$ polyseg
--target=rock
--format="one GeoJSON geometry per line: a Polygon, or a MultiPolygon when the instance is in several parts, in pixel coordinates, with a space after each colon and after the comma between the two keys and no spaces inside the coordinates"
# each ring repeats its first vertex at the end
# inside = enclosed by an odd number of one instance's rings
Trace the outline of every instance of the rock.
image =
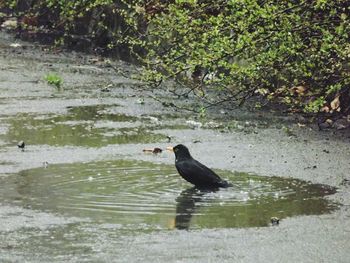
{"type": "Polygon", "coordinates": [[[113,84],[108,84],[108,85],[102,88],[101,91],[102,92],[110,92],[112,87],[113,87],[113,84]]]}
{"type": "Polygon", "coordinates": [[[350,186],[350,179],[344,178],[340,184],[344,186],[350,186]]]}
{"type": "Polygon", "coordinates": [[[333,121],[331,119],[327,119],[324,121],[318,121],[318,124],[317,122],[320,131],[326,129],[331,128],[333,124],[333,121]]]}
{"type": "Polygon", "coordinates": [[[271,217],[270,221],[273,226],[275,225],[279,225],[279,223],[280,219],[277,217],[271,217]]]}
{"type": "Polygon", "coordinates": [[[348,122],[347,118],[342,118],[337,120],[336,120],[333,125],[334,128],[338,130],[342,130],[347,128],[350,127],[350,123],[348,122]]]}
{"type": "Polygon", "coordinates": [[[142,105],[146,104],[145,103],[145,102],[143,98],[139,98],[139,100],[138,98],[136,102],[139,104],[142,105]]]}
{"type": "Polygon", "coordinates": [[[11,18],[7,20],[2,23],[1,27],[7,30],[13,30],[17,28],[18,24],[17,19],[13,18],[11,18]]]}
{"type": "Polygon", "coordinates": [[[23,141],[19,141],[17,145],[18,147],[18,148],[22,149],[23,152],[25,147],[25,142],[23,141]]]}
{"type": "Polygon", "coordinates": [[[158,118],[151,116],[146,117],[153,123],[158,125],[162,124],[161,123],[158,118]]]}
{"type": "Polygon", "coordinates": [[[192,126],[194,128],[201,128],[202,127],[202,123],[191,120],[187,120],[186,123],[187,124],[190,126],[192,126]]]}

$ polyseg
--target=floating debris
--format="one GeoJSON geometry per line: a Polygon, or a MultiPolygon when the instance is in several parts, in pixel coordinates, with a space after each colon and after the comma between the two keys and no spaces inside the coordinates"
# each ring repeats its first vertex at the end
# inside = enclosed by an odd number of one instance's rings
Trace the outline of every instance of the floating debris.
{"type": "Polygon", "coordinates": [[[108,84],[108,85],[102,88],[101,87],[101,92],[110,92],[112,87],[113,87],[113,84],[108,84]]]}
{"type": "Polygon", "coordinates": [[[190,126],[192,126],[192,128],[201,128],[203,126],[201,122],[199,122],[191,120],[187,120],[186,123],[187,124],[190,126]]]}
{"type": "Polygon", "coordinates": [[[163,150],[160,148],[156,147],[152,149],[143,149],[143,152],[150,152],[154,154],[157,154],[162,152],[163,150]]]}
{"type": "Polygon", "coordinates": [[[22,47],[22,45],[18,43],[12,43],[11,42],[10,47],[17,48],[22,47]]]}
{"type": "Polygon", "coordinates": [[[138,98],[136,102],[139,104],[144,105],[145,103],[144,99],[143,98],[139,98],[139,100],[138,98]]]}
{"type": "Polygon", "coordinates": [[[156,124],[160,124],[160,122],[158,118],[152,116],[148,116],[148,119],[152,122],[156,124]]]}

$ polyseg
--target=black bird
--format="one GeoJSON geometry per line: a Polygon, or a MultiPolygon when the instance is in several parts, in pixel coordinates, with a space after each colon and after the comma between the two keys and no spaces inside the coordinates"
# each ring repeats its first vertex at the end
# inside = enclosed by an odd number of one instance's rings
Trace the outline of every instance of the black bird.
{"type": "Polygon", "coordinates": [[[174,151],[176,159],[175,160],[175,165],[177,170],[181,176],[187,181],[193,184],[199,188],[214,188],[223,187],[225,188],[233,185],[224,180],[220,178],[217,174],[207,167],[196,160],[192,158],[189,151],[187,147],[181,144],[179,144],[172,148],[168,148],[173,151],[174,151]]]}
{"type": "Polygon", "coordinates": [[[18,147],[18,148],[22,149],[23,152],[25,147],[25,142],[23,141],[19,141],[17,145],[18,147]]]}

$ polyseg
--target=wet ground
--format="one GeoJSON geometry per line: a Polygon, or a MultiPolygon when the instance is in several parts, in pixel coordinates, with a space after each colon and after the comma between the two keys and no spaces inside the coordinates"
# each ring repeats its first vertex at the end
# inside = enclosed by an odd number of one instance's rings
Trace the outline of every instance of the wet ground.
{"type": "MultiPolygon", "coordinates": [[[[123,62],[112,62],[123,74],[116,73],[107,60],[77,53],[56,52],[44,46],[20,42],[21,46],[11,47],[15,40],[9,35],[0,33],[0,261],[8,262],[165,262],[347,262],[350,255],[349,169],[350,165],[349,137],[344,133],[319,132],[311,125],[298,124],[294,117],[272,112],[250,112],[215,109],[202,119],[194,113],[173,110],[152,99],[155,95],[165,101],[172,100],[167,92],[144,90],[138,82],[126,76],[137,75],[137,70],[123,62]],[[195,157],[215,170],[223,177],[233,183],[235,187],[213,191],[197,190],[179,177],[174,167],[174,154],[164,151],[157,155],[143,152],[143,148],[164,147],[181,143],[188,146],[195,157]],[[62,77],[63,84],[61,89],[49,85],[43,78],[52,71],[62,77]],[[17,142],[24,139],[26,146],[23,152],[17,148],[17,142]],[[279,217],[280,224],[272,227],[270,217],[279,217]]],[[[180,106],[184,100],[174,100],[180,106]]]]}

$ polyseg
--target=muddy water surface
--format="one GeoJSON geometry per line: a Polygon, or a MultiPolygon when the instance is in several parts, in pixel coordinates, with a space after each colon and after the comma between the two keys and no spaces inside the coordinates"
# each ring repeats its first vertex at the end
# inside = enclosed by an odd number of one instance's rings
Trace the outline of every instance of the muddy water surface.
{"type": "Polygon", "coordinates": [[[43,211],[57,213],[68,216],[87,218],[99,223],[119,224],[120,228],[140,231],[178,228],[183,229],[250,227],[268,226],[272,216],[282,218],[301,215],[315,215],[330,212],[335,209],[336,205],[326,200],[324,196],[334,193],[336,189],[322,185],[315,185],[295,179],[271,178],[240,173],[231,173],[223,171],[219,171],[221,175],[233,183],[234,187],[209,191],[195,189],[191,187],[178,176],[173,166],[161,165],[138,161],[118,160],[114,161],[50,165],[46,167],[22,171],[17,175],[1,179],[0,197],[4,202],[43,211]]]}
{"type": "Polygon", "coordinates": [[[69,107],[67,114],[62,115],[57,115],[53,114],[49,115],[27,114],[23,113],[15,116],[11,116],[7,118],[8,132],[4,135],[0,135],[0,137],[10,145],[20,140],[24,140],[27,144],[36,145],[45,144],[55,146],[60,146],[71,145],[80,146],[99,147],[111,144],[139,143],[141,142],[146,143],[159,141],[166,138],[164,135],[158,134],[151,131],[152,127],[147,127],[150,123],[139,118],[121,113],[111,113],[107,110],[113,107],[110,105],[88,105],[90,106],[69,107]]]}

